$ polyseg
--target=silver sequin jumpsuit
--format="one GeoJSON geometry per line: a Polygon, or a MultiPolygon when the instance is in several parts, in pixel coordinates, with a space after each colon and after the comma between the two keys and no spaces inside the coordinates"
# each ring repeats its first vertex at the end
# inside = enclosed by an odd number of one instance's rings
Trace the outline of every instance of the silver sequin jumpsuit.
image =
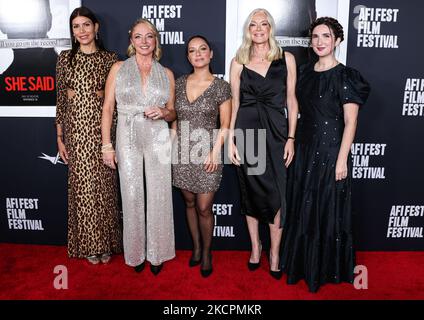
{"type": "Polygon", "coordinates": [[[172,197],[170,152],[171,146],[168,124],[163,120],[153,120],[145,119],[143,115],[144,109],[155,105],[163,107],[169,98],[170,86],[169,81],[165,68],[155,61],[153,62],[151,72],[148,78],[145,93],[142,89],[141,77],[134,56],[124,62],[117,75],[116,82],[116,95],[118,115],[117,136],[116,147],[118,162],[123,210],[123,234],[124,254],[126,265],[136,266],[142,263],[145,259],[155,266],[175,257],[175,248],[172,197]]]}

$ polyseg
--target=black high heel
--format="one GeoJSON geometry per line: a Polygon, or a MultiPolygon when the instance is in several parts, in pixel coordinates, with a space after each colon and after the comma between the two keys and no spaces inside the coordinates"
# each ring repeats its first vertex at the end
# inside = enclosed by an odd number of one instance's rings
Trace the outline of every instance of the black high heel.
{"type": "Polygon", "coordinates": [[[138,273],[142,272],[144,270],[145,266],[145,262],[144,260],[142,264],[141,262],[141,264],[134,267],[134,270],[138,273]]]}
{"type": "Polygon", "coordinates": [[[150,267],[151,272],[155,275],[155,276],[159,274],[163,267],[163,263],[160,263],[162,264],[156,266],[151,264],[150,267]]]}
{"type": "Polygon", "coordinates": [[[197,260],[195,260],[191,258],[190,257],[189,263],[189,267],[194,267],[200,264],[201,263],[201,259],[197,260]]]}
{"type": "Polygon", "coordinates": [[[189,261],[189,267],[194,267],[200,264],[201,262],[201,257],[197,260],[196,260],[193,258],[194,254],[193,252],[192,255],[189,261]]]}
{"type": "Polygon", "coordinates": [[[249,260],[248,264],[248,268],[250,271],[254,271],[258,269],[260,266],[260,261],[257,263],[251,263],[249,260]]]}
{"type": "Polygon", "coordinates": [[[282,269],[281,269],[277,271],[275,271],[271,270],[271,252],[269,252],[269,260],[270,268],[269,272],[272,277],[277,280],[280,280],[282,277],[282,269]]]}
{"type": "Polygon", "coordinates": [[[209,277],[212,273],[213,272],[212,261],[212,255],[213,254],[209,253],[210,263],[210,268],[206,269],[202,269],[202,267],[200,270],[201,276],[205,278],[209,277]]]}
{"type": "Polygon", "coordinates": [[[282,270],[276,271],[274,271],[270,270],[270,272],[269,270],[270,274],[274,279],[279,280],[282,278],[282,270]]]}
{"type": "Polygon", "coordinates": [[[260,267],[262,251],[262,245],[260,242],[259,248],[260,246],[259,261],[257,263],[253,263],[249,261],[251,260],[249,258],[248,264],[248,268],[250,271],[254,271],[258,269],[260,267]]]}

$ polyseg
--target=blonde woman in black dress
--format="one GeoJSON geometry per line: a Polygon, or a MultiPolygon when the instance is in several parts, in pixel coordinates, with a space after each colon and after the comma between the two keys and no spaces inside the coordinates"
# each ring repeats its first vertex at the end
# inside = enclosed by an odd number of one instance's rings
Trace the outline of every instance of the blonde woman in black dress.
{"type": "Polygon", "coordinates": [[[268,224],[270,229],[271,245],[269,257],[270,263],[270,275],[279,280],[282,274],[279,268],[279,255],[282,227],[286,213],[286,171],[294,156],[294,136],[297,122],[298,108],[295,92],[296,74],[296,63],[293,55],[279,48],[274,37],[275,23],[269,12],[264,9],[255,9],[248,17],[244,27],[243,42],[231,64],[230,76],[232,91],[232,115],[230,131],[243,134],[242,138],[236,134],[236,147],[233,142],[229,142],[229,157],[233,163],[237,165],[241,192],[241,201],[242,213],[246,215],[252,249],[248,265],[249,270],[253,271],[259,268],[262,246],[258,231],[259,221],[268,224]],[[248,158],[251,154],[259,156],[258,161],[248,158]],[[254,141],[249,141],[249,133],[253,133],[254,141]],[[261,136],[265,132],[267,137],[261,141],[261,136]],[[285,111],[286,106],[288,118],[285,111]]]}
{"type": "Polygon", "coordinates": [[[210,62],[213,56],[213,52],[207,39],[198,35],[189,39],[187,47],[187,57],[193,68],[193,73],[180,77],[176,82],[176,97],[175,106],[178,121],[173,122],[173,128],[177,129],[178,157],[173,167],[173,185],[181,189],[185,201],[187,220],[193,242],[193,252],[188,264],[193,267],[201,263],[201,276],[206,277],[212,273],[212,263],[211,246],[214,224],[212,206],[215,193],[219,187],[222,176],[221,150],[230,121],[231,113],[231,90],[229,84],[223,80],[217,78],[211,73],[210,62]],[[204,147],[197,151],[200,142],[204,147]],[[216,128],[219,116],[220,128],[216,128]]]}

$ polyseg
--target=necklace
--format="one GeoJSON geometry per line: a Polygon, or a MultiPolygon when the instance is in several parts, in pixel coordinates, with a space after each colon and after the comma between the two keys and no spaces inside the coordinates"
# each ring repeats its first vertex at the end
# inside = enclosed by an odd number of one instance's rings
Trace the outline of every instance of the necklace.
{"type": "Polygon", "coordinates": [[[267,52],[262,55],[260,55],[257,53],[255,49],[253,51],[252,57],[259,59],[262,63],[263,62],[266,60],[267,60],[267,52]]]}
{"type": "Polygon", "coordinates": [[[264,57],[266,56],[262,56],[262,57],[258,55],[254,54],[253,57],[260,59],[261,62],[264,62],[266,58],[264,57]]]}

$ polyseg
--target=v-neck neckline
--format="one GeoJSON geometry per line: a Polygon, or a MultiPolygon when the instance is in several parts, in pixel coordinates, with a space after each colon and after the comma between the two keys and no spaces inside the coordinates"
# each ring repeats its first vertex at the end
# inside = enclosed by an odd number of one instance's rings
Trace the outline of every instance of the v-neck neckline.
{"type": "Polygon", "coordinates": [[[266,79],[271,68],[271,67],[275,60],[273,60],[268,67],[266,72],[264,76],[258,72],[254,70],[249,68],[245,65],[243,65],[244,68],[248,70],[253,72],[261,77],[261,78],[266,79]]]}
{"type": "Polygon", "coordinates": [[[152,61],[152,65],[150,71],[145,80],[146,82],[144,87],[143,84],[143,76],[142,76],[140,68],[139,69],[138,65],[135,55],[134,57],[134,61],[137,72],[139,76],[141,91],[143,96],[145,97],[147,96],[148,88],[150,84],[150,78],[151,78],[155,62],[154,58],[152,61]]]}
{"type": "Polygon", "coordinates": [[[195,104],[212,86],[216,79],[215,75],[213,79],[211,82],[205,90],[197,97],[192,101],[189,100],[187,92],[187,86],[188,74],[185,79],[185,83],[184,87],[185,97],[186,101],[191,105],[195,104]]]}

